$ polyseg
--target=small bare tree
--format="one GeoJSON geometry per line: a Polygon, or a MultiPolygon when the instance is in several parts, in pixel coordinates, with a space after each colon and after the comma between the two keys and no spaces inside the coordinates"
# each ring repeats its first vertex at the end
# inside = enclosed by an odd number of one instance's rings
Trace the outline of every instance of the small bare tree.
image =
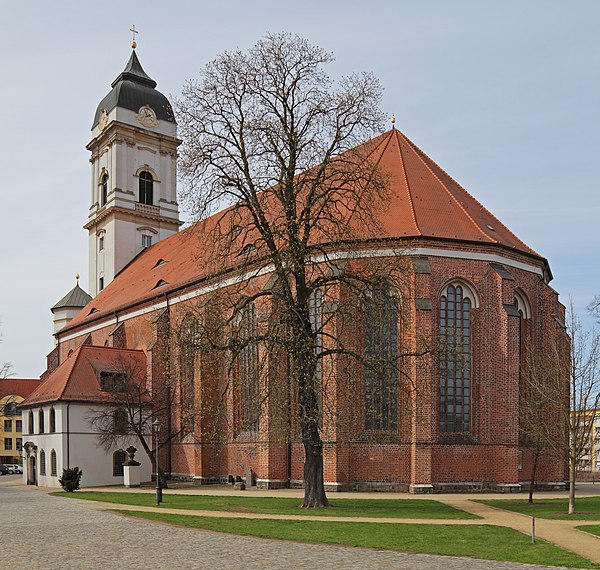
{"type": "MultiPolygon", "coordinates": [[[[113,449],[134,438],[139,443],[149,459],[153,467],[156,463],[156,452],[181,436],[185,433],[186,427],[184,423],[173,430],[173,423],[163,421],[171,417],[173,408],[178,405],[178,392],[170,381],[155,382],[151,387],[148,382],[145,359],[137,359],[120,357],[109,370],[99,372],[101,389],[107,393],[106,403],[95,407],[88,413],[88,420],[96,431],[99,446],[107,450],[113,449]],[[153,423],[158,417],[162,422],[158,450],[152,445],[153,423]]],[[[167,483],[164,471],[159,465],[159,476],[166,489],[167,483]]]]}
{"type": "Polygon", "coordinates": [[[577,472],[584,458],[589,452],[595,412],[600,404],[600,335],[595,329],[585,330],[570,301],[566,318],[566,335],[561,330],[546,331],[545,351],[537,356],[530,355],[524,371],[525,400],[522,407],[522,431],[532,452],[534,460],[534,473],[532,477],[532,486],[535,481],[535,468],[538,458],[544,450],[550,450],[567,462],[569,473],[569,498],[568,513],[574,515],[577,472]]]}
{"type": "MultiPolygon", "coordinates": [[[[315,295],[340,300],[340,290],[346,290],[359,301],[369,288],[398,272],[398,262],[374,264],[345,263],[339,259],[362,247],[360,238],[378,234],[378,213],[387,206],[387,182],[370,156],[373,147],[358,145],[382,130],[382,116],[378,107],[381,95],[380,83],[370,74],[352,75],[335,87],[322,68],[333,60],[330,54],[300,38],[286,34],[268,35],[247,52],[225,53],[206,66],[199,81],[189,81],[176,108],[183,144],[180,150],[180,169],[186,185],[181,195],[200,220],[224,206],[229,207],[199,226],[204,232],[201,238],[214,254],[212,261],[202,260],[204,272],[218,274],[227,266],[244,275],[243,283],[229,293],[225,327],[235,332],[217,348],[229,350],[232,365],[242,359],[241,391],[261,384],[260,375],[247,374],[255,354],[271,354],[270,369],[287,367],[288,389],[280,388],[283,402],[295,402],[301,439],[305,450],[303,508],[329,505],[324,489],[321,409],[320,385],[324,361],[332,357],[365,359],[328,324],[329,318],[315,313],[315,295]],[[269,321],[253,328],[247,324],[256,303],[263,305],[269,321]],[[259,279],[267,266],[274,278],[267,287],[259,279]]],[[[241,409],[242,423],[250,419],[248,413],[241,409]]]]}

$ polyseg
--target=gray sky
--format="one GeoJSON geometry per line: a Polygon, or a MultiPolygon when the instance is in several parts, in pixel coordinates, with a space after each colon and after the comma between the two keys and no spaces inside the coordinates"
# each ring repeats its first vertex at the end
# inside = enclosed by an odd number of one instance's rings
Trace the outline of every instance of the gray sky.
{"type": "Polygon", "coordinates": [[[45,356],[53,347],[51,306],[75,285],[74,273],[81,273],[81,285],[87,289],[87,233],[82,227],[88,217],[90,178],[87,145],[94,110],[130,57],[130,25],[139,29],[137,54],[144,68],[165,95],[178,95],[185,80],[196,77],[203,65],[224,50],[246,49],[267,32],[291,31],[334,53],[337,61],[328,69],[334,78],[355,71],[373,71],[385,88],[384,111],[396,114],[396,126],[536,251],[548,258],[563,302],[571,295],[578,311],[583,313],[592,296],[600,291],[600,202],[597,170],[600,153],[600,0],[502,0],[442,0],[361,2],[310,0],[292,3],[270,0],[208,2],[156,1],[53,2],[0,0],[0,170],[0,313],[1,327],[0,362],[11,361],[18,377],[37,377],[45,368],[45,356]]]}

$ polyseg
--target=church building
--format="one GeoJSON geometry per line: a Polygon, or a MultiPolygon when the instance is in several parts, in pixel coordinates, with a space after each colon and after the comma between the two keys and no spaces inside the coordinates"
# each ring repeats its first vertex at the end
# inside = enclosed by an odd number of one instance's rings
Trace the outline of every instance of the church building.
{"type": "MultiPolygon", "coordinates": [[[[368,142],[372,158],[387,176],[390,199],[377,221],[378,231],[367,236],[351,251],[329,252],[352,263],[392,259],[400,255],[405,277],[401,290],[365,307],[355,306],[349,338],[354,338],[358,350],[385,351],[390,355],[417,351],[421,344],[434,348],[420,361],[410,361],[406,371],[416,388],[409,404],[388,383],[333,357],[323,368],[321,398],[335,411],[322,420],[325,486],[329,490],[405,490],[417,493],[489,489],[500,492],[519,491],[529,478],[530,457],[519,436],[519,420],[522,403],[521,366],[525,350],[544,351],[547,332],[564,330],[564,308],[549,283],[553,277],[547,260],[524,243],[400,131],[394,128],[368,142]]],[[[90,211],[85,225],[89,241],[89,298],[75,289],[54,307],[56,347],[48,356],[48,369],[40,386],[23,403],[25,421],[23,440],[31,443],[27,453],[40,465],[39,418],[55,408],[66,421],[67,403],[77,409],[78,429],[85,431],[83,406],[110,401],[110,392],[101,380],[125,360],[142,362],[149,392],[172,385],[177,401],[161,422],[176,432],[188,421],[192,427],[161,447],[160,466],[173,477],[204,485],[242,477],[263,488],[302,486],[304,451],[295,423],[293,397],[285,408],[266,397],[259,414],[249,422],[244,398],[248,395],[223,379],[248,376],[262,355],[257,348],[243,353],[243,361],[232,367],[165,341],[184,333],[188,316],[200,313],[214,295],[246,280],[249,266],[255,272],[257,287],[271,287],[269,268],[240,253],[214,268],[202,230],[204,221],[181,230],[176,188],[177,127],[170,103],[146,74],[134,50],[127,64],[97,108],[92,122],[90,211]],[[192,413],[184,413],[183,401],[192,402],[192,413]]],[[[537,472],[540,484],[559,489],[566,478],[565,465],[553,456],[543,456],[537,472]]],[[[336,298],[320,295],[313,300],[315,319],[325,319],[339,329],[343,324],[336,313],[344,292],[336,298]]],[[[254,330],[270,317],[259,302],[244,314],[242,325],[254,330]]],[[[93,484],[115,483],[114,450],[101,457],[106,466],[93,484]]],[[[52,445],[62,446],[53,466],[54,474],[76,463],[67,455],[68,435],[52,445]]],[[[285,374],[279,363],[267,367],[265,374],[285,374]]]]}

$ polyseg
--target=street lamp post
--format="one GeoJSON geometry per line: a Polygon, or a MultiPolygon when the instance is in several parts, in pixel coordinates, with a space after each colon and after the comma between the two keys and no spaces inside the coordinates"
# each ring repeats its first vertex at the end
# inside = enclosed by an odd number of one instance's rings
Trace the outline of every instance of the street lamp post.
{"type": "Polygon", "coordinates": [[[155,462],[156,484],[156,502],[159,506],[162,502],[162,488],[159,473],[159,434],[161,425],[160,423],[160,419],[156,418],[152,424],[155,435],[156,446],[155,447],[155,462]]]}

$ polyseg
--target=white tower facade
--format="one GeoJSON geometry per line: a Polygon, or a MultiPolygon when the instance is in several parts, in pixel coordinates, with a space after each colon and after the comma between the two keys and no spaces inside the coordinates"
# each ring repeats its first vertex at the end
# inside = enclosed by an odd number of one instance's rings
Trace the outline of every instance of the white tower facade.
{"type": "Polygon", "coordinates": [[[177,232],[181,225],[176,194],[176,152],[180,142],[177,138],[177,128],[172,108],[167,98],[156,89],[156,82],[145,74],[134,50],[125,68],[112,84],[112,89],[97,107],[92,128],[92,140],[86,147],[91,153],[91,203],[88,220],[85,226],[89,233],[89,289],[93,298],[114,279],[115,275],[145,248],[177,232]]]}

